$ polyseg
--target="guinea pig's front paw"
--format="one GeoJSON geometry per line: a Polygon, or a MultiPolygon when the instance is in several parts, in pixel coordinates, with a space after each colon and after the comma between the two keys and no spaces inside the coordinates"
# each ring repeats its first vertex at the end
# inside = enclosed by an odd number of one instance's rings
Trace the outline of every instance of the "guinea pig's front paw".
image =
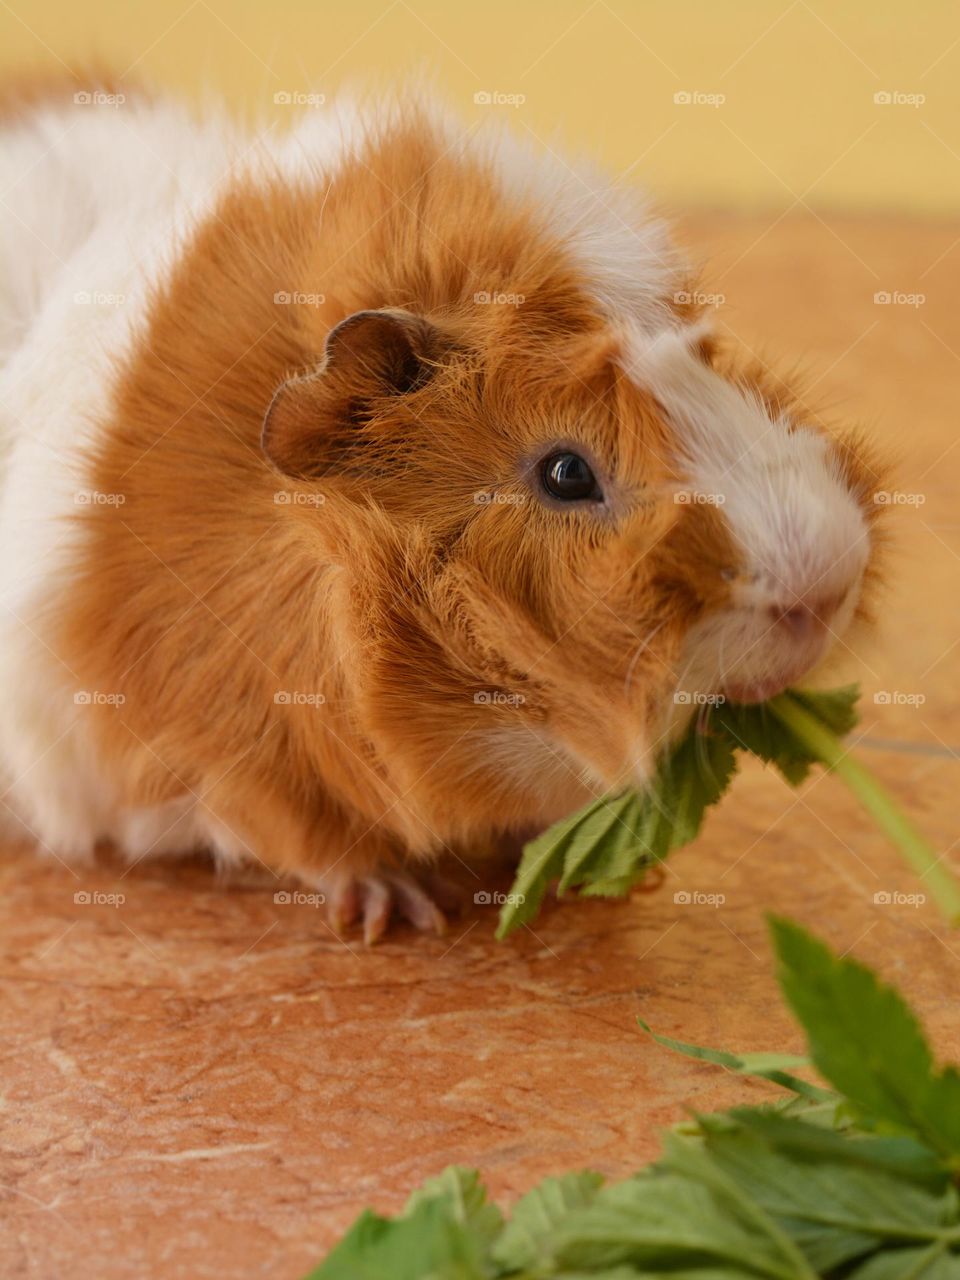
{"type": "Polygon", "coordinates": [[[349,872],[326,881],[328,921],[335,930],[342,933],[357,923],[362,924],[364,943],[372,945],[382,938],[394,916],[405,920],[421,931],[444,935],[447,928],[447,918],[434,899],[442,896],[443,884],[430,884],[429,890],[407,871],[395,868],[385,868],[363,875],[349,872]]]}

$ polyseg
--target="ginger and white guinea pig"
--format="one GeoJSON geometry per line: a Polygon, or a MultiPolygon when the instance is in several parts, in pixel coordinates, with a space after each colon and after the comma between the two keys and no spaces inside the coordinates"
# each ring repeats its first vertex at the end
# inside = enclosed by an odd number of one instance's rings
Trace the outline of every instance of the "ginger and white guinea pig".
{"type": "Polygon", "coordinates": [[[780,379],[719,350],[689,298],[694,285],[665,228],[632,193],[524,147],[501,131],[452,120],[425,98],[314,109],[286,133],[250,133],[158,98],[78,105],[58,89],[7,102],[0,149],[0,428],[3,436],[0,768],[10,826],[62,861],[86,860],[106,840],[129,859],[204,848],[223,861],[256,860],[326,895],[333,922],[379,937],[394,911],[429,929],[443,917],[418,878],[441,856],[469,861],[503,837],[545,825],[606,790],[642,785],[699,694],[759,700],[802,678],[867,608],[865,585],[876,573],[876,460],[858,437],[830,435],[780,379]]]}

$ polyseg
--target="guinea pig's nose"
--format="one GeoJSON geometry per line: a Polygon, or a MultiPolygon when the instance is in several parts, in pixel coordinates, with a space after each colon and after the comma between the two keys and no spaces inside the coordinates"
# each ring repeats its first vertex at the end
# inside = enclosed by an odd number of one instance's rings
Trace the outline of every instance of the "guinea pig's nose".
{"type": "Polygon", "coordinates": [[[792,639],[801,642],[810,640],[820,635],[828,626],[830,621],[843,601],[837,598],[826,598],[811,602],[799,601],[786,606],[778,605],[771,606],[768,611],[773,623],[790,634],[792,639]]]}
{"type": "Polygon", "coordinates": [[[814,634],[822,629],[822,624],[815,614],[805,605],[799,604],[786,608],[772,606],[769,611],[772,621],[782,629],[788,632],[792,638],[798,641],[809,640],[814,634]]]}

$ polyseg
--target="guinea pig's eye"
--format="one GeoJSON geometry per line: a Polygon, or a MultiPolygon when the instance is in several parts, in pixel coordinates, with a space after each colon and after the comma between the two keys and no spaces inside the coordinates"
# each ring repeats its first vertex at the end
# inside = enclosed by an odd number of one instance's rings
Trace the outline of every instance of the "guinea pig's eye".
{"type": "Polygon", "coordinates": [[[566,501],[585,500],[602,501],[602,494],[590,466],[581,456],[572,452],[559,452],[546,457],[541,465],[541,481],[546,492],[556,499],[566,501]]]}

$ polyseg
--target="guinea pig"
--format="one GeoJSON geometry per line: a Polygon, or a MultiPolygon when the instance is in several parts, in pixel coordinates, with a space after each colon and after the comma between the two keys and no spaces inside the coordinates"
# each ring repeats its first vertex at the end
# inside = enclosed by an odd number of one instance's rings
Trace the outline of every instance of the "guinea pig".
{"type": "Polygon", "coordinates": [[[76,104],[55,88],[7,116],[1,156],[0,390],[5,447],[1,515],[4,810],[13,828],[62,861],[84,861],[103,840],[129,860],[204,848],[226,863],[254,860],[326,896],[331,924],[379,938],[393,913],[438,930],[444,918],[427,882],[442,856],[470,863],[499,841],[547,825],[601,793],[644,785],[699,694],[760,701],[804,677],[869,606],[866,585],[876,573],[876,461],[859,435],[831,434],[782,379],[719,346],[691,298],[694,279],[664,225],[634,193],[490,129],[463,125],[423,98],[314,108],[282,136],[192,115],[164,98],[76,104]]]}

